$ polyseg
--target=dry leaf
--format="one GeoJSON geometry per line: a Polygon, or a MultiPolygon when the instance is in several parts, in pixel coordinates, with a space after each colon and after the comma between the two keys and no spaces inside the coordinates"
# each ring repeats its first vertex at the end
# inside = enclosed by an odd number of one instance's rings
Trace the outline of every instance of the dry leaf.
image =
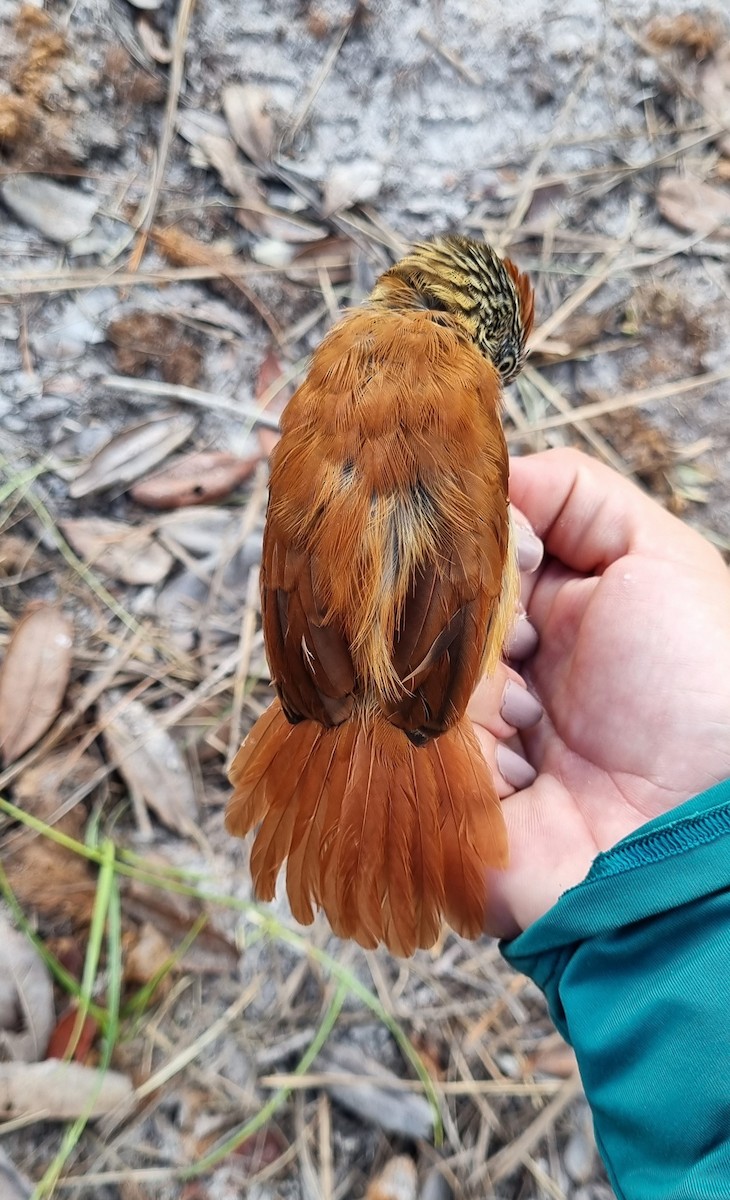
{"type": "Polygon", "coordinates": [[[59,521],[59,526],[72,547],[87,564],[107,576],[131,585],[149,585],[158,583],[166,577],[174,562],[171,553],[155,540],[154,530],[149,527],[136,527],[99,517],[92,517],[59,521]]]}
{"type": "Polygon", "coordinates": [[[46,1053],[47,1059],[67,1059],[77,1062],[83,1062],[88,1058],[99,1031],[99,1025],[95,1018],[88,1014],[82,1019],[80,1031],[78,1028],[79,1012],[77,1004],[70,1004],[59,1018],[52,1032],[46,1053]]]}
{"type": "MultiPolygon", "coordinates": [[[[55,926],[62,922],[71,922],[75,928],[84,927],[90,919],[96,890],[94,877],[86,859],[48,838],[23,830],[11,839],[5,851],[4,864],[8,879],[19,902],[28,910],[39,914],[55,926]]],[[[18,807],[72,838],[82,841],[87,816],[85,806],[79,802],[57,820],[58,808],[77,788],[86,784],[100,765],[90,754],[77,759],[72,751],[47,756],[36,766],[25,769],[16,781],[14,799],[18,807]]]]}
{"type": "Polygon", "coordinates": [[[89,1112],[92,1118],[106,1114],[132,1099],[133,1085],[127,1077],[115,1071],[104,1072],[75,1063],[65,1063],[53,1058],[43,1062],[27,1064],[11,1063],[0,1064],[0,1109],[4,1119],[45,1120],[71,1120],[89,1112]]]}
{"type": "Polygon", "coordinates": [[[50,240],[64,244],[69,243],[89,232],[98,204],[97,197],[73,188],[67,187],[38,175],[17,174],[10,176],[0,184],[0,195],[7,206],[19,220],[37,230],[50,240]]]}
{"type": "Polygon", "coordinates": [[[454,1194],[450,1185],[444,1176],[437,1168],[433,1168],[428,1174],[421,1190],[419,1200],[454,1200],[454,1194]]]}
{"type": "Polygon", "coordinates": [[[0,1196],[5,1200],[32,1200],[33,1186],[26,1176],[21,1174],[15,1167],[13,1163],[4,1150],[0,1148],[0,1196]]]}
{"type": "Polygon", "coordinates": [[[173,553],[178,553],[180,548],[197,558],[207,558],[214,548],[232,536],[238,524],[235,512],[225,508],[205,507],[207,508],[182,508],[158,519],[156,525],[160,538],[172,549],[173,553]]]}
{"type": "MultiPolygon", "coordinates": [[[[698,98],[712,119],[722,125],[727,129],[730,125],[730,43],[726,45],[704,63],[699,71],[698,90],[698,98]]],[[[718,146],[723,154],[730,156],[730,132],[723,132],[718,137],[718,146]]]]}
{"type": "Polygon", "coordinates": [[[699,61],[711,53],[724,41],[724,32],[722,23],[714,14],[685,12],[669,16],[657,16],[650,23],[646,31],[647,38],[650,43],[660,49],[683,47],[691,51],[699,61]]]}
{"type": "MultiPolygon", "coordinates": [[[[322,270],[333,284],[352,279],[352,260],[353,246],[349,239],[342,237],[330,237],[319,243],[305,246],[296,251],[291,261],[290,270],[286,273],[288,278],[297,281],[311,278],[314,283],[318,282],[322,270]]],[[[363,290],[364,295],[372,289],[372,284],[363,290]]]]}
{"type": "Polygon", "coordinates": [[[180,323],[162,314],[140,310],[135,310],[108,323],[106,335],[113,344],[117,368],[123,374],[142,377],[151,367],[159,370],[164,381],[194,387],[199,383],[202,368],[203,356],[198,337],[180,323]]]}
{"type": "MultiPolygon", "coordinates": [[[[154,885],[132,880],[125,894],[125,915],[141,922],[151,922],[158,933],[174,946],[184,938],[204,911],[200,901],[194,897],[164,891],[154,885]]],[[[235,945],[209,921],[200,932],[183,957],[182,964],[188,972],[225,975],[234,970],[239,962],[239,954],[235,945]]],[[[158,863],[164,868],[172,865],[158,855],[147,857],[145,861],[153,872],[158,863]]]]}
{"type": "Polygon", "coordinates": [[[324,185],[322,210],[323,216],[328,216],[334,212],[357,203],[362,203],[373,200],[378,194],[382,185],[383,169],[381,165],[369,159],[358,159],[334,167],[324,185]]]}
{"type": "Polygon", "coordinates": [[[547,1075],[565,1079],[571,1078],[577,1072],[577,1062],[573,1049],[561,1039],[557,1044],[553,1042],[540,1048],[530,1056],[528,1062],[531,1073],[547,1075]]]}
{"type": "Polygon", "coordinates": [[[191,777],[179,748],[168,732],[160,728],[153,714],[140,701],[132,700],[117,708],[124,695],[118,691],[107,693],[100,705],[102,719],[117,709],[104,724],[104,739],[110,756],[125,780],[134,802],[146,804],[164,825],[182,835],[190,835],[196,830],[197,810],[191,777]],[[139,741],[140,745],[130,750],[139,741]]]}
{"type": "Polygon", "coordinates": [[[685,177],[674,174],[662,176],[657,192],[657,204],[664,218],[680,229],[725,239],[730,237],[730,190],[709,185],[692,176],[685,177]]]}
{"type": "Polygon", "coordinates": [[[79,472],[69,489],[70,496],[75,499],[114,487],[125,488],[156,465],[189,437],[195,428],[195,418],[183,415],[174,415],[155,419],[130,427],[106,443],[79,472]]]}
{"type": "Polygon", "coordinates": [[[346,1082],[327,1084],[326,1089],[335,1100],[359,1119],[378,1126],[386,1132],[412,1139],[429,1139],[433,1132],[433,1112],[425,1096],[415,1093],[408,1093],[387,1086],[396,1076],[379,1062],[365,1057],[360,1049],[343,1044],[331,1045],[317,1058],[317,1069],[327,1073],[342,1071],[347,1074],[365,1075],[378,1080],[366,1085],[352,1085],[346,1082]]]}
{"type": "Polygon", "coordinates": [[[145,51],[151,59],[159,64],[166,65],[172,61],[172,50],[156,27],[147,19],[143,17],[136,22],[136,30],[145,51]]]}
{"type": "Polygon", "coordinates": [[[254,163],[263,167],[270,163],[275,153],[277,136],[273,118],[267,110],[270,100],[269,93],[264,89],[252,84],[241,85],[233,84],[224,89],[222,95],[222,108],[232,136],[235,142],[254,163]]]}
{"type": "Polygon", "coordinates": [[[14,629],[0,672],[0,750],[6,764],[14,762],[36,743],[50,727],[59,712],[70,675],[72,652],[72,626],[60,610],[50,605],[43,604],[28,610],[14,629]]]}
{"type": "Polygon", "coordinates": [[[257,463],[257,458],[243,459],[227,453],[209,451],[187,455],[169,466],[166,470],[139,482],[131,489],[131,496],[137,503],[156,509],[170,509],[218,501],[227,496],[253,473],[257,463]]]}
{"type": "MultiPolygon", "coordinates": [[[[272,347],[267,354],[261,364],[255,387],[255,397],[260,406],[273,413],[281,413],[286,405],[291,394],[292,389],[290,384],[285,385],[272,399],[268,399],[268,394],[273,386],[279,381],[283,374],[283,368],[276,352],[272,347]]],[[[263,455],[269,455],[278,442],[280,435],[276,431],[260,428],[256,431],[263,455]]]]}
{"type": "MultiPolygon", "coordinates": [[[[126,982],[144,985],[150,982],[171,957],[173,952],[169,940],[148,920],[138,932],[131,935],[125,944],[124,975],[126,982]]],[[[168,992],[172,982],[168,974],[161,982],[155,994],[160,999],[161,989],[168,992]]]]}
{"type": "Polygon", "coordinates": [[[33,571],[36,566],[41,566],[38,562],[33,561],[38,554],[38,546],[22,537],[4,533],[0,542],[0,579],[8,580],[27,571],[33,571]]]}
{"type": "MultiPolygon", "coordinates": [[[[282,1133],[276,1126],[268,1125],[238,1145],[234,1151],[237,1162],[242,1164],[255,1174],[278,1161],[289,1147],[282,1133]]],[[[200,1153],[205,1152],[201,1145],[200,1153]]]]}
{"type": "Polygon", "coordinates": [[[218,173],[222,184],[239,202],[243,209],[250,212],[249,223],[241,221],[252,233],[260,233],[262,226],[261,220],[257,215],[259,208],[265,207],[265,196],[256,175],[242,163],[235,144],[229,137],[203,133],[198,138],[196,145],[208,164],[218,173]]]}
{"type": "Polygon", "coordinates": [[[52,983],[48,970],[35,948],[26,936],[16,930],[0,914],[0,1058],[4,1060],[20,1061],[25,1063],[36,1062],[44,1055],[55,1020],[52,983]]]}
{"type": "MultiPolygon", "coordinates": [[[[302,218],[267,205],[259,210],[262,230],[269,239],[286,243],[307,243],[320,241],[328,236],[326,229],[302,218]]],[[[239,210],[235,217],[245,225],[239,210]]]]}
{"type": "Polygon", "coordinates": [[[417,1200],[417,1187],[418,1183],[416,1167],[412,1159],[404,1154],[391,1159],[380,1173],[370,1183],[367,1188],[365,1200],[417,1200]]]}
{"type": "Polygon", "coordinates": [[[192,108],[184,108],[177,114],[177,127],[180,134],[191,146],[198,147],[203,136],[211,135],[225,139],[228,135],[228,127],[224,118],[218,114],[192,108]]]}

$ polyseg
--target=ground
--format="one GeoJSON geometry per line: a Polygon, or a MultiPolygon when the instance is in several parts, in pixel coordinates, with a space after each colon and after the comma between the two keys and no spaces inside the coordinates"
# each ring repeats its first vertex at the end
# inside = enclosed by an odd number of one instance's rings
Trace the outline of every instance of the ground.
{"type": "MultiPolygon", "coordinates": [[[[458,0],[0,0],[0,675],[5,921],[26,928],[37,943],[38,992],[0,988],[0,1027],[31,1025],[34,1036],[4,1055],[31,1061],[69,1052],[97,1079],[110,1064],[127,1101],[105,1117],[80,1124],[77,1142],[20,1092],[9,1105],[0,1177],[13,1195],[225,1200],[610,1200],[571,1052],[553,1031],[539,992],[501,961],[488,939],[474,946],[447,935],[435,950],[404,963],[330,937],[324,924],[295,929],[283,899],[269,909],[251,906],[246,848],[224,835],[225,767],[241,736],[267,701],[266,667],[256,618],[256,576],[271,434],[253,421],[265,404],[276,414],[340,308],[359,301],[378,273],[412,240],[447,229],[486,237],[531,273],[537,292],[537,325],[528,369],[506,397],[506,428],[515,453],[574,443],[632,476],[727,552],[730,547],[728,256],[730,246],[730,58],[723,9],[665,0],[662,3],[534,0],[513,6],[458,0]],[[433,1078],[444,1141],[437,1147],[432,1112],[418,1077],[433,1078]],[[399,1173],[398,1191],[373,1183],[383,1169],[399,1173]]],[[[43,1112],[53,1119],[59,1102],[50,1084],[43,1112]]]]}

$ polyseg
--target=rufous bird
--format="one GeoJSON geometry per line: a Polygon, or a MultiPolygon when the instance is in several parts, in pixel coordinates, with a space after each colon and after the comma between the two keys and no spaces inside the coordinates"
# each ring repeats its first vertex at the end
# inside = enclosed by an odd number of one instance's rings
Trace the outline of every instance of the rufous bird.
{"type": "Polygon", "coordinates": [[[483,931],[487,901],[486,868],[507,865],[507,839],[496,788],[465,710],[481,674],[494,669],[513,618],[519,580],[510,529],[507,450],[501,422],[502,388],[520,371],[533,318],[533,292],[527,277],[483,242],[450,235],[419,245],[379,278],[369,299],[332,328],[314,354],[309,373],[283,412],[280,440],[273,452],[261,575],[262,629],[277,698],[252,729],[233,761],[230,777],[235,789],[225,816],[229,832],[242,837],[259,824],[250,860],[257,898],[271,901],[284,859],[290,911],[304,925],[322,907],[335,933],[371,948],[382,942],[399,956],[435,943],[444,918],[458,933],[474,939],[483,931]]]}

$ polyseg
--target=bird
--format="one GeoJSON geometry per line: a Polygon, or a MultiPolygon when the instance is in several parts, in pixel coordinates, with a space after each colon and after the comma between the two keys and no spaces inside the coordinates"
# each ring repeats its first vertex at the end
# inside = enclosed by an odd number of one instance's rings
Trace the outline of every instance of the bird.
{"type": "Polygon", "coordinates": [[[486,242],[450,234],[419,243],[379,277],[364,304],[345,313],[314,351],[307,375],[282,413],[280,439],[272,452],[260,582],[264,641],[276,698],[254,725],[231,764],[226,829],[240,838],[258,828],[249,859],[255,894],[260,901],[273,901],[281,867],[286,860],[286,889],[293,918],[306,925],[323,909],[334,933],[371,950],[381,944],[404,958],[436,944],[444,924],[471,940],[482,934],[488,905],[487,870],[508,865],[506,830],[495,785],[465,710],[481,674],[494,672],[513,618],[519,585],[508,498],[508,455],[501,417],[503,387],[514,379],[523,365],[535,307],[529,278],[486,242]]]}

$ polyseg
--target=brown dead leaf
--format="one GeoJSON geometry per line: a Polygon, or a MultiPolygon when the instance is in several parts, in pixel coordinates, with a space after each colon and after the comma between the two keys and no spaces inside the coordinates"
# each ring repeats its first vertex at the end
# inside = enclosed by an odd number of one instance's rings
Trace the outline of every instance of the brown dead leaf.
{"type": "Polygon", "coordinates": [[[51,605],[42,604],[30,607],[14,629],[0,672],[0,749],[5,764],[14,762],[36,743],[50,727],[59,712],[69,679],[72,656],[72,625],[59,609],[51,605]]]}
{"type": "Polygon", "coordinates": [[[164,579],[173,565],[173,557],[155,538],[153,529],[149,527],[135,527],[101,517],[61,520],[59,527],[73,548],[87,564],[107,576],[131,585],[152,585],[164,579]]]}
{"type": "Polygon", "coordinates": [[[657,192],[657,203],[661,213],[667,221],[686,231],[726,239],[730,237],[730,190],[709,185],[694,177],[667,174],[662,177],[657,192]]]}
{"type": "Polygon", "coordinates": [[[228,495],[252,474],[258,462],[256,458],[244,459],[227,453],[209,451],[191,454],[179,459],[165,470],[138,483],[131,489],[131,496],[138,503],[154,509],[171,509],[218,501],[228,495]]]}
{"type": "MultiPolygon", "coordinates": [[[[261,364],[255,387],[255,396],[258,403],[268,411],[278,414],[282,412],[292,393],[291,385],[287,384],[275,397],[269,399],[269,394],[272,388],[283,375],[283,366],[276,352],[272,347],[266,355],[261,364]]],[[[264,455],[268,456],[276,445],[280,436],[277,431],[259,428],[257,434],[260,446],[264,455]]]]}
{"type": "Polygon", "coordinates": [[[305,246],[297,250],[290,262],[290,268],[286,273],[287,277],[296,281],[309,280],[317,284],[322,270],[332,284],[350,280],[352,276],[352,262],[353,246],[348,238],[332,236],[316,244],[305,246]]]}
{"type": "Polygon", "coordinates": [[[79,471],[69,489],[70,496],[75,499],[115,487],[123,490],[161,461],[186,440],[192,434],[196,423],[193,417],[181,414],[155,418],[141,424],[132,426],[108,441],[79,471]]]}
{"type": "Polygon", "coordinates": [[[266,89],[250,84],[232,84],[224,89],[222,95],[222,108],[232,136],[235,142],[255,164],[266,169],[274,156],[277,142],[277,132],[269,108],[271,99],[266,89]]]}
{"type": "Polygon", "coordinates": [[[54,77],[68,50],[67,40],[64,35],[54,24],[49,14],[35,9],[30,5],[22,5],[15,22],[15,32],[21,42],[25,43],[24,50],[13,65],[10,75],[10,83],[20,94],[44,101],[53,83],[54,77]]]}
{"type": "Polygon", "coordinates": [[[13,928],[4,917],[0,914],[0,1059],[29,1063],[38,1061],[44,1055],[54,1023],[53,987],[49,972],[35,948],[26,936],[13,928]]]}
{"type": "Polygon", "coordinates": [[[689,50],[697,60],[704,59],[721,45],[725,36],[722,22],[717,15],[709,12],[686,12],[668,16],[657,16],[647,25],[646,34],[649,43],[659,49],[669,49],[679,47],[689,50]]]}
{"type": "MultiPolygon", "coordinates": [[[[24,830],[11,840],[3,858],[6,873],[17,899],[27,910],[38,914],[55,927],[60,922],[69,922],[76,928],[85,927],[90,919],[95,893],[95,881],[86,859],[48,838],[24,830]]],[[[57,820],[57,812],[64,800],[95,773],[99,765],[89,754],[74,760],[71,753],[63,752],[45,757],[37,766],[25,769],[16,782],[13,799],[19,808],[76,840],[82,841],[87,814],[84,804],[77,804],[57,820]]]]}
{"type": "Polygon", "coordinates": [[[136,699],[117,707],[124,694],[117,691],[107,693],[99,705],[102,718],[110,715],[104,726],[104,739],[110,756],[125,780],[135,805],[147,805],[164,825],[180,835],[190,836],[197,831],[197,809],[191,777],[178,746],[168,732],[160,727],[153,713],[136,699]]]}
{"type": "Polygon", "coordinates": [[[288,1144],[282,1132],[277,1126],[269,1125],[264,1127],[238,1145],[233,1153],[238,1163],[242,1162],[251,1174],[256,1174],[264,1168],[271,1166],[283,1155],[288,1148],[288,1144]]]}
{"type": "Polygon", "coordinates": [[[0,543],[0,578],[6,580],[25,573],[31,566],[32,560],[36,557],[37,547],[31,542],[21,537],[4,533],[0,543]]]}
{"type": "MultiPolygon", "coordinates": [[[[149,922],[173,947],[179,944],[202,914],[203,908],[198,898],[164,891],[152,885],[133,879],[125,893],[125,915],[143,924],[149,922]]],[[[199,933],[182,960],[185,970],[204,974],[221,975],[230,973],[238,963],[239,955],[235,945],[209,921],[199,933]]],[[[153,870],[158,863],[163,867],[170,867],[169,863],[157,856],[150,856],[145,860],[153,870]]]]}
{"type": "Polygon", "coordinates": [[[55,1058],[36,1063],[0,1063],[0,1109],[5,1119],[44,1120],[73,1120],[82,1114],[97,1118],[130,1101],[133,1094],[133,1086],[128,1078],[115,1071],[102,1071],[75,1063],[58,1062],[55,1058]]]}
{"type": "Polygon", "coordinates": [[[165,90],[161,79],[150,71],[138,65],[122,44],[116,43],[107,51],[104,63],[104,75],[114,90],[117,99],[122,108],[156,104],[164,98],[165,90]]]}
{"type": "Polygon", "coordinates": [[[45,1057],[49,1059],[63,1059],[83,1063],[88,1059],[99,1031],[99,1025],[95,1018],[88,1014],[79,1022],[79,1011],[76,1004],[71,1004],[64,1011],[59,1018],[52,1032],[45,1057]]]}
{"type": "Polygon", "coordinates": [[[551,1039],[548,1044],[540,1048],[533,1054],[529,1056],[528,1063],[529,1070],[533,1073],[547,1075],[565,1079],[571,1078],[577,1070],[577,1065],[575,1053],[571,1047],[561,1039],[557,1042],[551,1039]]]}
{"type": "Polygon", "coordinates": [[[114,344],[117,367],[121,373],[138,377],[143,375],[151,368],[158,369],[164,381],[195,387],[199,382],[202,368],[203,356],[195,334],[175,320],[161,314],[137,310],[110,322],[107,327],[107,337],[114,344]]]}
{"type": "Polygon", "coordinates": [[[417,1191],[418,1183],[416,1167],[412,1159],[404,1154],[391,1159],[377,1176],[369,1184],[366,1193],[366,1200],[417,1200],[417,1191]]]}
{"type": "MultiPolygon", "coordinates": [[[[171,957],[173,952],[170,942],[150,921],[146,921],[137,932],[130,933],[125,937],[124,976],[126,982],[141,985],[147,985],[171,957]]],[[[171,989],[172,981],[168,973],[160,982],[155,991],[155,995],[158,1000],[171,989]]]]}

